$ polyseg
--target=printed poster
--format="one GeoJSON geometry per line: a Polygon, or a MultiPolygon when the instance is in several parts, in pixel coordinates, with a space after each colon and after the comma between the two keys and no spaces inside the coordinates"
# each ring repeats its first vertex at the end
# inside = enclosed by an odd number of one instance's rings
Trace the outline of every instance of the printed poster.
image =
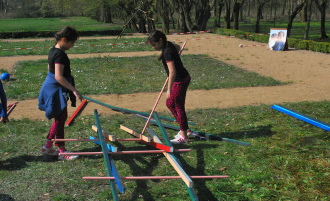
{"type": "Polygon", "coordinates": [[[268,45],[268,49],[274,51],[283,51],[285,46],[287,34],[287,29],[283,28],[271,28],[270,31],[270,35],[268,45]]]}

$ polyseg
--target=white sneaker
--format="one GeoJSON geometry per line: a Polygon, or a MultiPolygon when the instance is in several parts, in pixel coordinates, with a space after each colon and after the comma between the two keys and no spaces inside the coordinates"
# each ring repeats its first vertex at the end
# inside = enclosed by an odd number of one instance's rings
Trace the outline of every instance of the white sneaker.
{"type": "Polygon", "coordinates": [[[188,139],[186,139],[180,135],[180,136],[175,138],[175,139],[169,141],[173,144],[179,144],[188,143],[188,139]]]}
{"type": "Polygon", "coordinates": [[[45,155],[49,155],[58,156],[58,153],[60,153],[53,148],[54,147],[48,148],[45,147],[47,146],[43,146],[40,151],[40,153],[44,154],[45,155]]]}
{"type": "MultiPolygon", "coordinates": [[[[58,157],[58,160],[73,160],[78,158],[80,156],[78,155],[61,155],[61,153],[58,157]]],[[[73,152],[66,151],[63,153],[71,153],[73,152]]]]}
{"type": "Polygon", "coordinates": [[[187,130],[187,136],[191,136],[189,135],[193,134],[193,131],[189,130],[187,130]]]}

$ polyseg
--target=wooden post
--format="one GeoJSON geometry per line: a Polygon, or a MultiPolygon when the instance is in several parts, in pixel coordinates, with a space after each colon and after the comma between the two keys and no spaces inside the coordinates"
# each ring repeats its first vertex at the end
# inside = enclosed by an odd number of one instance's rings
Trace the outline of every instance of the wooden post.
{"type": "Polygon", "coordinates": [[[79,106],[72,115],[69,119],[65,124],[65,126],[70,126],[70,125],[73,121],[76,116],[81,112],[86,105],[88,101],[87,100],[83,100],[79,106]]]}

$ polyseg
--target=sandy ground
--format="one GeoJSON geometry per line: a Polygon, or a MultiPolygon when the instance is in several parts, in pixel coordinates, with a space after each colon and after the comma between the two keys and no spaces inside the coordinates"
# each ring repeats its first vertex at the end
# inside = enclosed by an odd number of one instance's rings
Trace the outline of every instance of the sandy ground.
{"type": "MultiPolygon", "coordinates": [[[[250,87],[229,89],[201,90],[188,91],[186,105],[187,110],[191,110],[197,108],[227,108],[248,105],[271,104],[280,104],[286,102],[313,101],[330,100],[330,95],[328,91],[330,84],[330,55],[302,50],[293,50],[277,52],[266,50],[265,44],[233,38],[224,38],[214,34],[204,33],[205,34],[183,35],[176,35],[168,36],[168,40],[178,43],[187,41],[186,48],[182,54],[207,54],[211,57],[250,71],[282,81],[291,83],[284,86],[264,87],[250,87]],[[245,45],[240,49],[239,44],[245,45]]],[[[141,111],[150,111],[155,103],[158,93],[139,93],[128,95],[104,95],[88,96],[94,99],[118,107],[141,111]]],[[[20,101],[17,106],[10,115],[10,119],[19,119],[23,118],[38,119],[46,119],[43,112],[37,109],[37,100],[30,100],[20,101]]],[[[48,56],[16,56],[14,57],[0,57],[0,69],[6,69],[11,70],[17,61],[30,60],[46,59],[48,56]]],[[[72,54],[68,51],[69,58],[85,58],[99,56],[134,56],[155,55],[159,52],[142,52],[91,54],[72,54]]],[[[80,115],[92,115],[94,109],[98,109],[99,114],[104,115],[114,114],[113,111],[97,104],[90,102],[80,115]]],[[[158,113],[167,110],[165,104],[164,95],[157,107],[158,113]]],[[[69,107],[69,115],[73,114],[76,108],[69,107]]],[[[159,91],[164,84],[160,83],[159,91]]],[[[8,98],[10,103],[15,101],[8,98]]]]}

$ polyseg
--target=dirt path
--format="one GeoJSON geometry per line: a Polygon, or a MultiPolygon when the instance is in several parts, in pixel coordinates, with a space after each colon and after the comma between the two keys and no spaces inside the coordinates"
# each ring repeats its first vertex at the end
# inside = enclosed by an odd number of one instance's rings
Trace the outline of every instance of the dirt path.
{"type": "MultiPolygon", "coordinates": [[[[172,41],[187,41],[186,49],[182,54],[207,54],[211,57],[239,67],[247,70],[256,72],[262,75],[272,77],[283,82],[289,82],[292,83],[284,86],[266,87],[251,87],[230,89],[200,90],[188,91],[186,106],[187,110],[191,110],[197,108],[225,108],[248,105],[269,104],[279,104],[285,102],[314,101],[330,100],[329,90],[330,82],[328,78],[330,74],[330,55],[300,50],[292,50],[281,52],[268,51],[265,46],[259,46],[253,47],[248,45],[264,45],[264,44],[233,38],[222,38],[217,35],[211,34],[198,34],[196,35],[177,35],[169,36],[168,39],[172,41]],[[238,44],[242,44],[247,47],[240,48],[238,44]]],[[[128,95],[106,95],[88,96],[105,103],[118,107],[141,111],[150,111],[159,93],[140,93],[128,95]]],[[[9,118],[22,119],[20,118],[45,119],[44,113],[37,109],[37,100],[20,101],[9,118]]],[[[45,59],[47,56],[19,56],[15,57],[0,57],[0,69],[11,69],[17,61],[30,60],[45,59]]],[[[141,56],[158,54],[158,52],[104,53],[106,54],[71,54],[68,51],[69,58],[85,58],[99,56],[141,56]]],[[[93,114],[93,110],[97,108],[101,115],[115,114],[111,110],[90,102],[81,115],[89,115],[93,114]]],[[[162,98],[157,108],[159,112],[167,109],[162,98]]],[[[69,115],[76,109],[69,107],[69,115]]],[[[9,99],[9,103],[15,101],[9,99]]],[[[163,83],[159,83],[161,88],[163,83]]]]}

